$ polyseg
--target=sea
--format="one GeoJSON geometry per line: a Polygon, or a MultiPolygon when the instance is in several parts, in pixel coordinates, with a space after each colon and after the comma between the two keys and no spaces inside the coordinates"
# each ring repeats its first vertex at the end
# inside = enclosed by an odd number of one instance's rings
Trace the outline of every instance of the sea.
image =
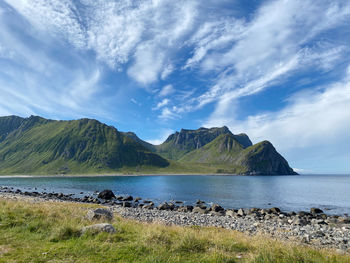
{"type": "Polygon", "coordinates": [[[51,176],[29,177],[0,177],[0,186],[7,186],[26,191],[51,192],[70,194],[71,193],[77,196],[91,195],[98,191],[110,188],[116,195],[140,197],[145,200],[151,200],[156,203],[177,201],[181,201],[185,204],[192,205],[199,199],[209,204],[216,203],[227,209],[250,208],[263,208],[278,207],[283,211],[307,211],[312,207],[321,208],[325,213],[339,215],[350,214],[350,175],[328,175],[264,176],[240,176],[218,175],[156,175],[134,176],[81,176],[77,177],[61,176],[55,177],[51,176]]]}

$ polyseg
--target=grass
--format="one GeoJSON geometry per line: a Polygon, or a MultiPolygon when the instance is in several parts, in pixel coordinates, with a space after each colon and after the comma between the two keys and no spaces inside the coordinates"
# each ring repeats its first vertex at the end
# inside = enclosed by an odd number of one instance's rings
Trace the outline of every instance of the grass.
{"type": "Polygon", "coordinates": [[[88,234],[80,235],[80,228],[92,223],[84,218],[88,209],[97,206],[68,203],[55,203],[51,202],[35,203],[20,201],[0,200],[0,262],[119,262],[273,262],[350,262],[350,256],[338,255],[331,251],[310,249],[310,248],[279,242],[260,236],[250,237],[238,232],[214,228],[166,226],[154,223],[149,224],[123,219],[117,217],[112,223],[118,231],[114,234],[88,234]]]}

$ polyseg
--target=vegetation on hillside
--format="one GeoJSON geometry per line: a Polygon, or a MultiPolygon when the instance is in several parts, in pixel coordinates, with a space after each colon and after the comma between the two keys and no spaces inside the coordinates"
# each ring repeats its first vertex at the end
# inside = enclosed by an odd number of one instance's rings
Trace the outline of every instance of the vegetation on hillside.
{"type": "Polygon", "coordinates": [[[293,170],[289,166],[287,162],[275,149],[271,144],[264,143],[253,145],[246,134],[233,135],[227,127],[191,130],[184,129],[169,136],[167,140],[160,145],[153,145],[142,140],[133,132],[120,132],[115,128],[104,124],[92,119],[84,119],[68,121],[61,121],[49,120],[36,116],[24,118],[13,116],[0,117],[0,174],[78,174],[87,173],[92,174],[115,173],[218,173],[241,174],[294,174],[293,170]]]}

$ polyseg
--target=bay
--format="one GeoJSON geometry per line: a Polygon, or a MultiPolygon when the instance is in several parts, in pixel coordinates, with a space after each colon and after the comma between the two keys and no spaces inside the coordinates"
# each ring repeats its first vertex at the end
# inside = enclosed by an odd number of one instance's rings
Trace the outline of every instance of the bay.
{"type": "Polygon", "coordinates": [[[78,196],[92,194],[96,191],[101,191],[105,189],[112,189],[116,195],[126,195],[139,196],[159,203],[165,201],[180,200],[187,204],[194,204],[198,198],[209,203],[217,203],[226,208],[249,208],[256,207],[261,208],[278,207],[284,211],[295,211],[308,210],[312,207],[319,207],[329,214],[350,214],[350,175],[311,175],[289,176],[248,176],[192,175],[168,175],[160,176],[97,176],[75,177],[0,177],[0,186],[7,186],[30,191],[37,191],[72,193],[78,196]]]}

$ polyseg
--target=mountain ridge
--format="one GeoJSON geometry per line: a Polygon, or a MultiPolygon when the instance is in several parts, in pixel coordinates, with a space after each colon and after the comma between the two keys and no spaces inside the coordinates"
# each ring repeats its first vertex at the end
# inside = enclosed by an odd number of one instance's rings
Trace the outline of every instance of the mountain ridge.
{"type": "Polygon", "coordinates": [[[84,118],[77,120],[62,121],[46,119],[38,116],[23,118],[16,116],[0,117],[0,174],[47,173],[95,173],[123,171],[127,171],[132,173],[145,171],[167,173],[175,171],[184,172],[226,173],[239,174],[295,174],[286,161],[276,150],[271,143],[253,144],[246,134],[233,134],[226,126],[210,128],[200,128],[196,130],[183,129],[171,135],[160,145],[153,145],[141,139],[133,132],[122,132],[97,120],[84,118]]]}

